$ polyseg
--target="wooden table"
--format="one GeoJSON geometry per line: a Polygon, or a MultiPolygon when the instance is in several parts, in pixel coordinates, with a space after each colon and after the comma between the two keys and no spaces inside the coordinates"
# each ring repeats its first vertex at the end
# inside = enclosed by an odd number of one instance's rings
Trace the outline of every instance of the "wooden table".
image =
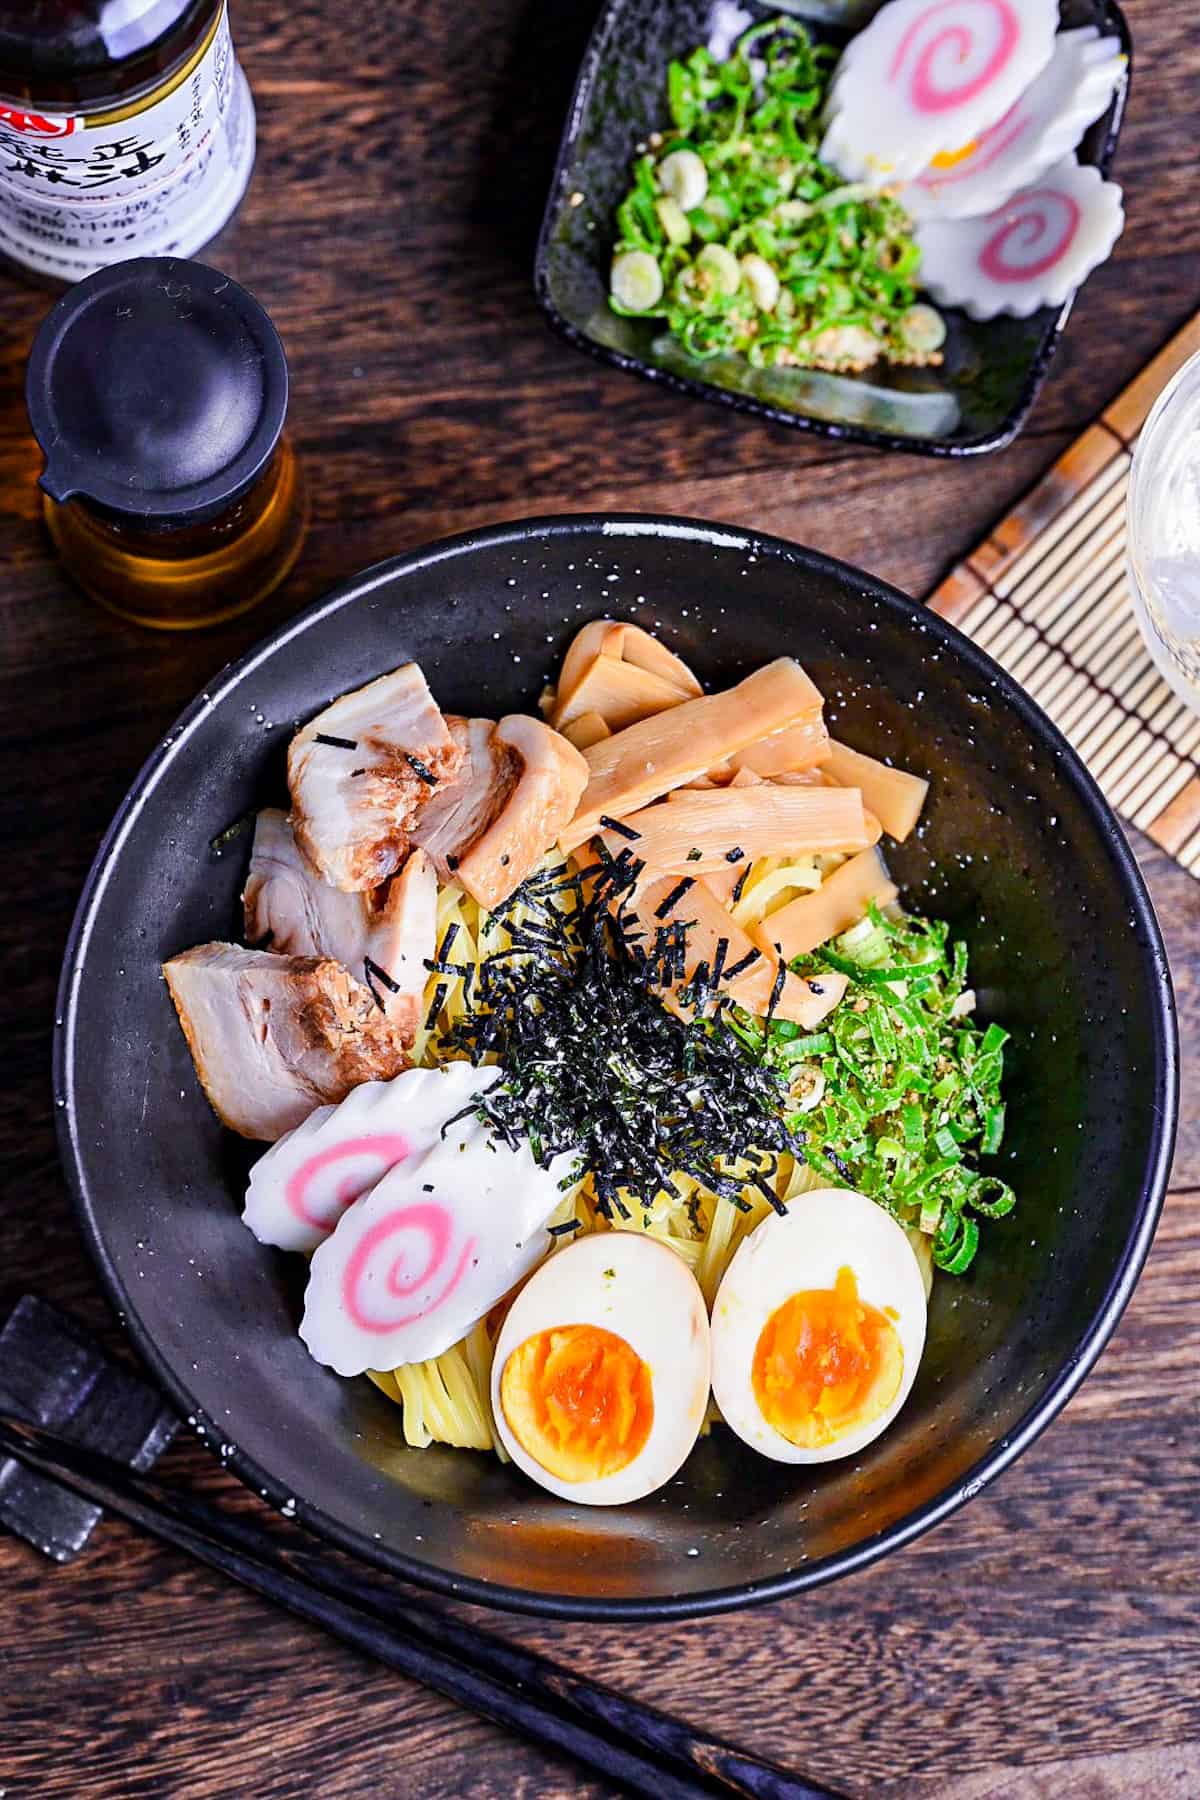
{"type": "MultiPolygon", "coordinates": [[[[1088,284],[1031,427],[1008,453],[962,466],[834,448],[664,394],[571,352],[545,330],[529,291],[532,244],[571,78],[595,9],[565,0],[489,0],[459,8],[417,0],[234,0],[234,26],[260,110],[259,166],[239,224],[218,257],[271,308],[291,355],[294,428],[316,496],[312,540],[288,588],[250,619],[182,638],[147,634],[101,615],[64,584],[42,535],[22,395],[23,364],[47,297],[3,277],[0,442],[4,575],[0,606],[5,867],[0,1097],[6,1197],[0,1216],[0,1284],[42,1291],[118,1341],[77,1234],[57,1165],[47,1076],[55,978],[74,903],[104,824],[153,741],[207,677],[267,629],[358,567],[454,530],[534,512],[654,507],[766,528],[858,562],[915,594],[925,592],[1198,305],[1200,214],[1193,125],[1200,105],[1200,47],[1184,0],[1129,0],[1140,63],[1119,164],[1132,218],[1114,261],[1088,284]]],[[[611,1629],[501,1621],[501,1628],[860,1796],[1200,1795],[1200,1468],[1197,1447],[1200,1105],[1190,1062],[1200,1042],[1200,888],[1144,843],[1137,845],[1163,921],[1182,1004],[1186,1095],[1174,1186],[1150,1264],[1116,1338],[1079,1397],[1019,1465],[946,1526],[868,1573],[793,1601],[710,1624],[611,1629]]],[[[57,1570],[14,1539],[0,1539],[0,1790],[11,1800],[163,1800],[568,1795],[603,1791],[110,1522],[76,1565],[57,1570]]],[[[185,1438],[163,1469],[232,1497],[209,1453],[185,1438]]]]}

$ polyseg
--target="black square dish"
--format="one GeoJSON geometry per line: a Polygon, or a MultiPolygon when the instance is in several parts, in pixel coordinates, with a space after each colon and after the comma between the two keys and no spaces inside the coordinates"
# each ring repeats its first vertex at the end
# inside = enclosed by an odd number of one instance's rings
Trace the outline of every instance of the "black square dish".
{"type": "MultiPolygon", "coordinates": [[[[737,0],[609,0],[598,20],[579,73],[541,231],[535,270],[536,295],[553,325],[568,341],[593,355],[671,388],[833,439],[941,456],[965,456],[1001,449],[1015,438],[1036,399],[1072,307],[1044,308],[1027,319],[1003,317],[982,323],[950,310],[944,365],[938,369],[885,368],[864,376],[797,370],[753,370],[740,357],[697,363],[666,337],[664,321],[617,316],[606,303],[617,205],[627,189],[636,144],[670,123],[665,100],[668,63],[718,34],[731,35],[785,11],[805,21],[817,39],[841,46],[853,35],[845,21],[873,12],[872,0],[737,0]]],[[[1108,111],[1087,133],[1079,149],[1080,160],[1109,173],[1128,96],[1129,68],[1108,111]]],[[[1133,51],[1127,22],[1114,0],[1061,0],[1062,29],[1094,25],[1119,38],[1128,59],[1133,51]]]]}

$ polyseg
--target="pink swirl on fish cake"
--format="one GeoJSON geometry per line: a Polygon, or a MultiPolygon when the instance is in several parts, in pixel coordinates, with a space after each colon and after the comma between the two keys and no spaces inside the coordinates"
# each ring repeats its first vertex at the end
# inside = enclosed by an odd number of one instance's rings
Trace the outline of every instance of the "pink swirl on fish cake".
{"type": "Polygon", "coordinates": [[[372,1261],[391,1238],[424,1240],[424,1262],[410,1275],[404,1247],[400,1247],[382,1270],[382,1290],[391,1298],[403,1302],[437,1282],[451,1260],[455,1220],[450,1210],[431,1201],[399,1207],[381,1218],[364,1233],[348,1257],[342,1276],[342,1300],[345,1311],[356,1327],[367,1333],[387,1334],[425,1318],[448,1300],[458,1285],[478,1242],[475,1238],[468,1239],[436,1297],[406,1314],[384,1318],[368,1310],[365,1288],[370,1276],[372,1261]]]}
{"type": "Polygon", "coordinates": [[[1081,207],[1072,196],[1056,189],[1042,188],[1022,193],[1005,211],[1004,221],[983,246],[978,257],[979,267],[988,278],[999,284],[1023,283],[1037,278],[1054,268],[1069,252],[1077,234],[1082,217],[1081,207]],[[1032,255],[1046,239],[1049,245],[1039,255],[1032,255]]]}
{"type": "Polygon", "coordinates": [[[897,47],[889,73],[893,82],[902,78],[911,65],[908,81],[909,95],[914,111],[925,115],[947,112],[966,105],[986,90],[1007,67],[1021,40],[1021,23],[1008,0],[937,0],[911,24],[897,47]],[[996,42],[981,67],[957,84],[946,84],[939,66],[955,59],[962,65],[977,61],[982,41],[980,31],[990,23],[996,42]],[[939,16],[949,14],[949,21],[938,29],[939,16]],[[932,37],[925,35],[931,25],[935,31],[932,37]],[[970,19],[977,14],[974,29],[970,19]]]}
{"type": "Polygon", "coordinates": [[[347,1208],[391,1169],[411,1155],[411,1143],[399,1133],[378,1133],[345,1140],[313,1155],[292,1174],[285,1187],[285,1204],[297,1218],[316,1229],[331,1231],[347,1208]],[[313,1196],[313,1188],[319,1177],[341,1162],[359,1160],[359,1169],[346,1174],[335,1188],[332,1201],[313,1196]]]}

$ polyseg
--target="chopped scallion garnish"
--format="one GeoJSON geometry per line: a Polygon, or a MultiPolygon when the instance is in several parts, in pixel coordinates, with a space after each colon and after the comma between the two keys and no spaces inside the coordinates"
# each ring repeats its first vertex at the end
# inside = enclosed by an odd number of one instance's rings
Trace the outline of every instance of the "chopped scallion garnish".
{"type": "MultiPolygon", "coordinates": [[[[980,1028],[954,1014],[955,1004],[968,985],[966,947],[949,941],[945,923],[912,917],[886,918],[873,907],[863,923],[793,967],[810,978],[829,968],[847,975],[848,993],[824,1030],[804,1038],[780,1023],[769,1030],[764,1057],[794,1082],[804,1064],[824,1078],[821,1106],[800,1116],[811,1137],[805,1153],[810,1164],[873,1197],[905,1224],[918,1227],[932,1238],[934,1262],[949,1273],[962,1273],[974,1257],[979,1237],[976,1215],[999,1219],[1016,1204],[1012,1189],[997,1175],[980,1173],[972,1159],[997,1154],[1003,1139],[1005,1111],[1000,1092],[1007,1032],[996,1023],[980,1028]]],[[[761,1029],[746,1022],[745,1041],[762,1043],[761,1029]]]]}

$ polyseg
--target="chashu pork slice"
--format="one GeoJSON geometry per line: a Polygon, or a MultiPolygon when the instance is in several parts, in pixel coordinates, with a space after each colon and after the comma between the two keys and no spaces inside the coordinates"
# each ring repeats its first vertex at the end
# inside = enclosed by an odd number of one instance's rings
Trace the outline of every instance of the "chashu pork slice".
{"type": "Polygon", "coordinates": [[[426,975],[425,962],[435,954],[437,882],[433,864],[422,850],[411,854],[400,873],[370,893],[347,893],[322,880],[301,852],[285,812],[267,807],[258,816],[244,896],[245,934],[249,943],[284,955],[336,960],[372,990],[381,1007],[411,1042],[417,1030],[426,975]]]}
{"type": "Polygon", "coordinates": [[[212,942],[184,953],[164,965],[164,974],[201,1083],[216,1114],[227,1127],[248,1138],[272,1142],[302,1122],[320,1104],[338,1102],[363,1081],[389,1079],[409,1065],[403,1033],[379,1008],[369,991],[337,961],[308,957],[291,957],[212,942]]]}
{"type": "Polygon", "coordinates": [[[319,875],[336,887],[349,892],[375,889],[401,866],[408,854],[413,826],[436,792],[456,775],[463,756],[416,663],[409,663],[334,702],[295,735],[288,750],[288,778],[292,801],[291,822],[300,847],[319,875]]]}
{"type": "Polygon", "coordinates": [[[436,949],[438,886],[434,862],[423,849],[415,848],[402,869],[385,887],[369,898],[371,920],[363,978],[390,1021],[399,1029],[408,1045],[412,1043],[424,1017],[424,992],[428,974],[427,963],[433,961],[436,949]]]}
{"type": "Polygon", "coordinates": [[[576,809],[588,778],[587,762],[564,736],[530,715],[509,715],[493,726],[488,720],[452,721],[452,728],[467,753],[454,788],[433,802],[414,828],[414,838],[432,857],[440,875],[457,880],[485,909],[493,910],[511,895],[553,845],[576,809]]]}
{"type": "Polygon", "coordinates": [[[433,860],[438,875],[444,880],[453,879],[458,858],[484,831],[506,799],[515,779],[515,771],[494,751],[495,720],[447,715],[446,723],[462,756],[455,778],[431,798],[414,825],[413,838],[433,860]]]}
{"type": "Polygon", "coordinates": [[[263,808],[257,816],[250,862],[243,898],[247,943],[285,955],[332,958],[357,972],[368,952],[368,917],[363,895],[335,888],[319,876],[299,846],[287,815],[281,808],[263,808]]]}

